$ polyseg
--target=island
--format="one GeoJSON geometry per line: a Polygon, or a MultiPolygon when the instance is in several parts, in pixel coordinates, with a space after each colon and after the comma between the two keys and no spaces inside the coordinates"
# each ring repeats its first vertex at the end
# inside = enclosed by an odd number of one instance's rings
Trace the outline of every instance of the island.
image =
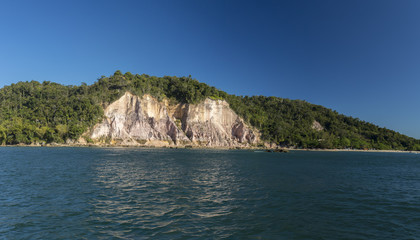
{"type": "Polygon", "coordinates": [[[65,86],[57,83],[45,81],[41,83],[36,81],[21,82],[0,88],[0,145],[29,145],[36,146],[55,145],[82,146],[86,145],[101,146],[195,147],[206,148],[327,149],[352,150],[387,150],[420,151],[420,140],[399,133],[352,117],[340,114],[333,110],[303,101],[270,96],[238,96],[230,94],[192,78],[168,76],[160,77],[117,71],[109,77],[103,76],[91,85],[83,83],[79,86],[65,86]]]}

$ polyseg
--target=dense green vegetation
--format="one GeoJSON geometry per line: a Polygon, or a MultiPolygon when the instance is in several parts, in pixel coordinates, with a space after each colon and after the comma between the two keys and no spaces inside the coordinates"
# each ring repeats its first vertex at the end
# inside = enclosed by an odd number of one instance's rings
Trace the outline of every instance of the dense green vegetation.
{"type": "Polygon", "coordinates": [[[123,74],[119,70],[109,77],[103,76],[90,86],[83,84],[79,86],[64,86],[56,83],[46,82],[40,83],[35,81],[27,82],[20,82],[0,89],[0,144],[11,144],[49,143],[54,142],[61,143],[78,138],[90,127],[102,119],[103,115],[103,107],[116,100],[128,91],[140,96],[147,93],[152,95],[161,100],[167,97],[171,102],[197,103],[208,97],[215,99],[224,99],[228,101],[234,111],[252,125],[261,131],[263,139],[282,146],[292,146],[300,148],[339,148],[420,150],[420,141],[387,129],[381,128],[354,118],[345,116],[324,107],[308,103],[304,101],[262,96],[246,97],[231,95],[189,77],[158,77],[127,73],[123,74]],[[312,126],[318,122],[322,127],[317,129],[312,126]]]}
{"type": "Polygon", "coordinates": [[[101,117],[103,113],[102,108],[93,100],[92,96],[83,94],[84,87],[66,86],[49,82],[40,83],[35,81],[29,82],[21,82],[4,87],[0,91],[0,144],[15,144],[22,143],[29,144],[35,142],[56,142],[61,143],[68,139],[76,139],[90,126],[98,121],[101,117]]]}
{"type": "Polygon", "coordinates": [[[387,150],[391,149],[408,150],[420,150],[420,141],[390,130],[373,125],[355,118],[345,116],[336,112],[321,106],[308,103],[304,101],[260,96],[246,97],[228,96],[230,105],[235,111],[252,125],[260,129],[264,139],[268,140],[282,146],[295,146],[301,148],[341,148],[364,149],[376,149],[387,150]],[[314,122],[318,122],[322,126],[322,130],[313,128],[314,122]]]}

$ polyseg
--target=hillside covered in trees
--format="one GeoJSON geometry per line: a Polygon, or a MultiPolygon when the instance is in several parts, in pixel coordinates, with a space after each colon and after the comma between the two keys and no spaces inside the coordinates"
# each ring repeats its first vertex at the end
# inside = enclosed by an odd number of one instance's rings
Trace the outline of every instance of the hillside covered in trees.
{"type": "Polygon", "coordinates": [[[327,108],[299,100],[293,100],[275,97],[255,96],[239,96],[231,95],[189,77],[156,77],[143,74],[122,73],[118,71],[108,77],[103,76],[92,85],[68,86],[50,82],[19,82],[0,89],[0,144],[4,145],[40,143],[63,143],[77,139],[86,131],[103,118],[103,108],[119,98],[127,91],[139,96],[148,93],[160,100],[167,99],[173,103],[197,103],[207,98],[226,100],[235,112],[251,125],[259,129],[264,140],[285,147],[308,148],[334,148],[416,150],[420,151],[420,140],[415,139],[387,129],[351,117],[345,116],[327,108]]]}

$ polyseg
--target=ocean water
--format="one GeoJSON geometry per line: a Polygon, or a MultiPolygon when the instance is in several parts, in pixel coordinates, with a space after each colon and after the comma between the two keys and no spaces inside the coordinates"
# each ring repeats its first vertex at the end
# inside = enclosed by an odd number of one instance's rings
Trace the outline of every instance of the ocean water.
{"type": "Polygon", "coordinates": [[[0,239],[381,239],[420,239],[420,154],[398,153],[318,152],[294,151],[286,154],[245,151],[165,149],[107,148],[49,148],[1,147],[0,152],[0,239]]]}

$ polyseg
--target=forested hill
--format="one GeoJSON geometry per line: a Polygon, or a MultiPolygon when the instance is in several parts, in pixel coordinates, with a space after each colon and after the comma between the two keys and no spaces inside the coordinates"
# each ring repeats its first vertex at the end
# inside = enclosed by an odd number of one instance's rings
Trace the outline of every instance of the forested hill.
{"type": "Polygon", "coordinates": [[[247,122],[261,131],[263,139],[281,146],[304,148],[334,148],[420,150],[420,141],[387,129],[350,117],[345,116],[327,108],[299,100],[292,100],[275,97],[255,96],[249,97],[231,95],[189,77],[158,77],[128,73],[123,74],[119,70],[109,77],[103,76],[92,85],[66,86],[50,82],[20,82],[0,89],[0,144],[5,145],[39,143],[62,143],[79,138],[83,133],[103,118],[103,108],[120,97],[127,91],[140,96],[147,93],[161,100],[167,98],[170,102],[197,103],[208,97],[214,99],[223,99],[227,101],[233,110],[247,122]]]}

